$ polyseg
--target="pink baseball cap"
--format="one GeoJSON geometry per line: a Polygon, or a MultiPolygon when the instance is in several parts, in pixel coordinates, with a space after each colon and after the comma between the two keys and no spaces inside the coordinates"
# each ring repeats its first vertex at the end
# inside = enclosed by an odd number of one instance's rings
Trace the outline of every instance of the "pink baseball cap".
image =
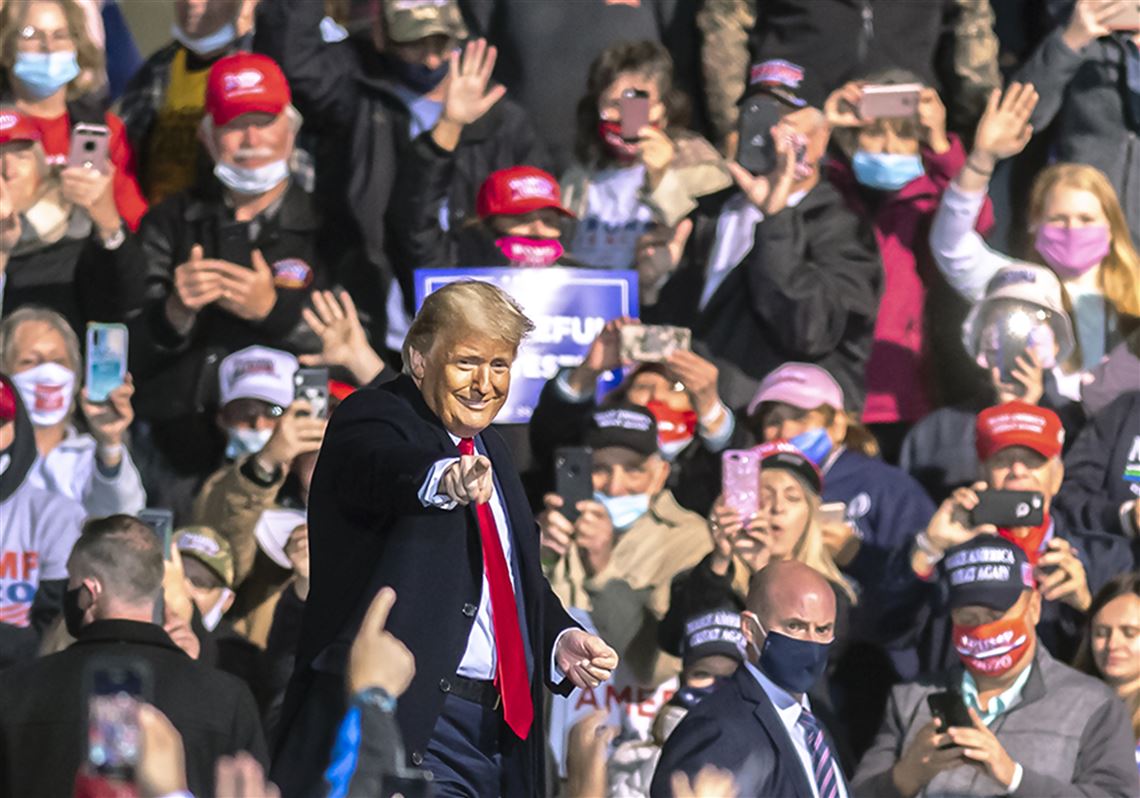
{"type": "Polygon", "coordinates": [[[752,415],[762,402],[781,402],[807,411],[824,405],[839,409],[844,409],[843,390],[829,372],[813,364],[798,362],[790,362],[782,365],[768,374],[762,381],[756,394],[748,406],[748,414],[752,415]]]}

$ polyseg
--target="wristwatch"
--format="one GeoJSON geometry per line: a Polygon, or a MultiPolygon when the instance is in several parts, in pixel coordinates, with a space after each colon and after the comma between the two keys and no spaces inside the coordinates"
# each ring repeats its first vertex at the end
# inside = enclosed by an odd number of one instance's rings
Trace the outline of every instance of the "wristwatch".
{"type": "Polygon", "coordinates": [[[117,249],[125,242],[126,234],[121,224],[111,236],[105,238],[101,233],[99,236],[100,243],[103,249],[112,251],[117,249]]]}

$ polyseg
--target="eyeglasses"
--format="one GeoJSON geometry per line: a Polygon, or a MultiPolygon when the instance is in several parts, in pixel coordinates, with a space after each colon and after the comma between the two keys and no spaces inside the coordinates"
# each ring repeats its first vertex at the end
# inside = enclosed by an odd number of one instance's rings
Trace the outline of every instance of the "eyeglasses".
{"type": "Polygon", "coordinates": [[[35,45],[38,45],[38,49],[46,51],[60,51],[73,49],[74,41],[69,30],[65,28],[48,31],[40,30],[31,25],[27,25],[20,29],[18,39],[22,49],[26,50],[35,49],[35,45]]]}
{"type": "Polygon", "coordinates": [[[227,424],[232,425],[243,423],[252,427],[261,419],[278,419],[284,414],[284,408],[278,405],[252,398],[240,398],[227,403],[222,411],[227,424]]]}

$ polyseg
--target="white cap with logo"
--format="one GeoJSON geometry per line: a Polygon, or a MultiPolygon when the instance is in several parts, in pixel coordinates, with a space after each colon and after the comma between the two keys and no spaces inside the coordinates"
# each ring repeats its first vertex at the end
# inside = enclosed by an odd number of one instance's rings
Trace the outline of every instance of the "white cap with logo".
{"type": "Polygon", "coordinates": [[[223,407],[230,402],[239,399],[249,398],[262,400],[281,407],[287,407],[292,403],[294,396],[293,378],[299,366],[295,356],[283,351],[261,346],[250,346],[223,358],[219,368],[220,403],[223,407]]]}

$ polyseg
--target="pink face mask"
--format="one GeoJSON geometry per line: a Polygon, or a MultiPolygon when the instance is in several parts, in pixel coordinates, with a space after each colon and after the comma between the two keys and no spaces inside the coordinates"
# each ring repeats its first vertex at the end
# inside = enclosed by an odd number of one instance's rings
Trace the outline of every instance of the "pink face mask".
{"type": "Polygon", "coordinates": [[[1100,263],[1109,253],[1111,245],[1111,234],[1108,225],[1068,228],[1058,225],[1042,225],[1036,232],[1035,247],[1047,264],[1063,279],[1071,279],[1081,276],[1100,263]]]}
{"type": "Polygon", "coordinates": [[[506,236],[496,239],[496,245],[512,264],[529,267],[538,267],[549,266],[555,263],[564,253],[564,248],[558,239],[539,239],[520,236],[506,236]]]}

